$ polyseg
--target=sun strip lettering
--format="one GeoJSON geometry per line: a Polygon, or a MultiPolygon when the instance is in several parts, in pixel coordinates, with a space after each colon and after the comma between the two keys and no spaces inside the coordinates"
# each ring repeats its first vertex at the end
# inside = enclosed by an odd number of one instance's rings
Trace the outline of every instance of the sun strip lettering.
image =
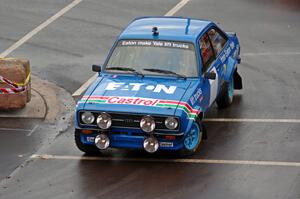
{"type": "Polygon", "coordinates": [[[184,102],[175,101],[171,100],[166,100],[149,98],[133,97],[129,97],[109,96],[83,96],[81,100],[77,103],[101,104],[116,104],[131,105],[150,106],[164,108],[169,108],[180,109],[182,110],[188,115],[189,119],[195,119],[197,115],[202,111],[195,109],[194,109],[188,104],[184,102]]]}

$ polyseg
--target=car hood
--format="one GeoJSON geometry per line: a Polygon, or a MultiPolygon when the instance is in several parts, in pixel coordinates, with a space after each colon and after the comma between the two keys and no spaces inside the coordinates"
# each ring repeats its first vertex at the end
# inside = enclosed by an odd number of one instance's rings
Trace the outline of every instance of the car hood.
{"type": "Polygon", "coordinates": [[[90,93],[86,93],[82,98],[81,103],[84,103],[84,109],[94,111],[119,112],[141,114],[166,115],[174,115],[178,104],[189,87],[191,82],[186,79],[172,78],[131,76],[111,75],[104,75],[100,83],[90,93]]]}

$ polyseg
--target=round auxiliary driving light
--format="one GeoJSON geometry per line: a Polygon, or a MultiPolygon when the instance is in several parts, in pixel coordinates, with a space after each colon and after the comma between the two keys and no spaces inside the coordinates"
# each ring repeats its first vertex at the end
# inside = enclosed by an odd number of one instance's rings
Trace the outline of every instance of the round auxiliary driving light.
{"type": "Polygon", "coordinates": [[[153,153],[157,151],[159,147],[159,143],[157,139],[154,137],[149,137],[145,139],[143,143],[143,146],[145,150],[146,151],[150,153],[153,153]]]}
{"type": "Polygon", "coordinates": [[[103,134],[100,134],[96,136],[95,139],[95,143],[96,147],[100,149],[100,150],[104,150],[108,148],[110,143],[110,141],[107,135],[103,134]]]}
{"type": "Polygon", "coordinates": [[[81,119],[83,123],[88,124],[92,124],[93,123],[95,119],[94,115],[90,112],[83,112],[81,115],[81,119]]]}
{"type": "Polygon", "coordinates": [[[145,132],[149,133],[153,131],[155,128],[155,122],[153,118],[151,116],[147,115],[148,116],[145,116],[141,119],[140,124],[141,129],[145,132]]]}
{"type": "Polygon", "coordinates": [[[178,122],[176,118],[172,117],[168,117],[165,121],[165,125],[168,129],[173,130],[177,128],[178,126],[178,122]]]}
{"type": "Polygon", "coordinates": [[[99,128],[103,129],[107,129],[111,127],[112,122],[111,117],[109,114],[103,112],[103,113],[100,114],[97,118],[97,124],[99,127],[99,128]]]}

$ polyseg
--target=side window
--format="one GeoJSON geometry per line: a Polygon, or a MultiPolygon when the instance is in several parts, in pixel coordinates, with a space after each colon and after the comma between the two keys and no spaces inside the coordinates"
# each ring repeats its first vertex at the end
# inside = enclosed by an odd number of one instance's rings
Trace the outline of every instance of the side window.
{"type": "Polygon", "coordinates": [[[200,50],[202,62],[203,67],[202,68],[202,73],[206,72],[206,71],[209,67],[212,62],[213,62],[215,58],[214,54],[213,49],[210,42],[207,34],[206,33],[201,37],[200,42],[200,50]]]}
{"type": "Polygon", "coordinates": [[[227,41],[227,40],[226,36],[217,29],[215,28],[213,28],[208,31],[208,33],[209,37],[212,43],[216,57],[217,57],[224,47],[227,41]]]}

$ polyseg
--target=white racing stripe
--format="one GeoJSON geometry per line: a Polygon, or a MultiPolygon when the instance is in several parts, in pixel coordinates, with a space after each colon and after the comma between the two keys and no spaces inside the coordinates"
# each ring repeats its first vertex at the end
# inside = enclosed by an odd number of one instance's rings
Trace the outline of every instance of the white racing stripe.
{"type": "MultiPolygon", "coordinates": [[[[89,79],[72,94],[73,97],[79,97],[89,86],[97,77],[97,74],[94,75],[89,79]]],[[[177,4],[172,8],[172,9],[167,12],[164,16],[172,16],[188,3],[191,0],[182,0],[177,4]]]]}
{"type": "Polygon", "coordinates": [[[77,97],[81,95],[89,86],[91,84],[92,84],[93,81],[95,81],[98,75],[98,73],[95,74],[90,78],[75,91],[72,95],[72,97],[77,97]]]}
{"type": "Polygon", "coordinates": [[[189,2],[191,0],[181,0],[177,5],[167,12],[164,16],[172,16],[177,12],[189,2]]]}
{"type": "Polygon", "coordinates": [[[31,31],[3,52],[0,55],[0,57],[4,58],[31,38],[36,34],[42,30],[50,24],[56,20],[67,12],[81,2],[83,0],[74,0],[74,1],[62,9],[54,15],[48,19],[31,31]]]}
{"type": "Polygon", "coordinates": [[[117,161],[138,162],[147,162],[168,163],[184,163],[205,164],[219,164],[240,165],[247,165],[268,166],[279,166],[296,167],[300,167],[300,162],[291,162],[269,161],[262,161],[240,160],[225,160],[203,159],[170,159],[148,158],[127,158],[105,157],[98,157],[78,156],[74,156],[52,155],[44,154],[42,155],[35,154],[31,156],[31,159],[53,160],[79,160],[100,161],[117,161]]]}
{"type": "Polygon", "coordinates": [[[255,123],[300,123],[300,119],[263,119],[245,118],[207,118],[202,121],[209,122],[238,122],[255,123]]]}

